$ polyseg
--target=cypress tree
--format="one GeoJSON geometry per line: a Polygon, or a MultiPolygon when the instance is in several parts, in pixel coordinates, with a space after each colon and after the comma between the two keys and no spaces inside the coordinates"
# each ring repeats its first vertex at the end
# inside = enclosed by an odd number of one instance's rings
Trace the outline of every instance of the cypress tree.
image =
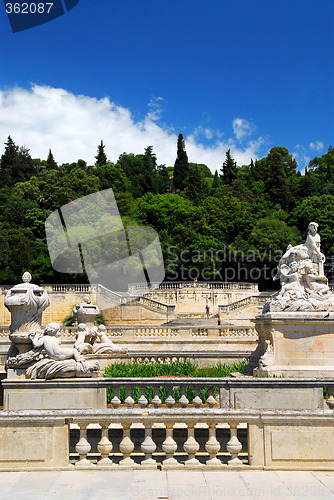
{"type": "Polygon", "coordinates": [[[179,133],[177,144],[177,157],[174,166],[174,171],[173,180],[174,188],[182,190],[186,187],[188,181],[189,169],[189,164],[184,142],[183,135],[179,133]]]}
{"type": "Polygon", "coordinates": [[[211,188],[211,192],[213,193],[214,192],[218,189],[219,189],[221,183],[219,175],[217,170],[215,170],[215,172],[211,188]]]}
{"type": "Polygon", "coordinates": [[[152,191],[153,192],[158,192],[158,183],[157,168],[156,170],[157,164],[157,160],[156,156],[153,152],[153,146],[149,146],[145,149],[145,153],[143,157],[143,165],[144,169],[142,173],[141,182],[142,187],[144,192],[152,191]]]}

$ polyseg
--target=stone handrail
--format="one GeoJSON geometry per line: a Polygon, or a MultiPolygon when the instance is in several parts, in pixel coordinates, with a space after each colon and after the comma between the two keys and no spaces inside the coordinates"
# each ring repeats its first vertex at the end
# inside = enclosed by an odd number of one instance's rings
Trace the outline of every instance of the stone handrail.
{"type": "Polygon", "coordinates": [[[174,313],[176,305],[167,305],[163,303],[156,301],[144,296],[142,296],[137,298],[137,300],[140,304],[149,309],[166,314],[170,314],[174,313]]]}
{"type": "Polygon", "coordinates": [[[248,297],[247,297],[226,305],[219,305],[219,311],[223,313],[229,313],[227,312],[238,310],[243,308],[251,304],[263,304],[269,301],[271,296],[269,294],[268,296],[262,295],[253,295],[248,297]]]}
{"type": "Polygon", "coordinates": [[[97,285],[95,286],[96,294],[96,300],[99,305],[103,310],[104,308],[104,300],[106,304],[106,305],[110,307],[116,306],[127,302],[128,298],[123,296],[122,295],[118,293],[108,289],[105,287],[101,285],[97,285]]]}

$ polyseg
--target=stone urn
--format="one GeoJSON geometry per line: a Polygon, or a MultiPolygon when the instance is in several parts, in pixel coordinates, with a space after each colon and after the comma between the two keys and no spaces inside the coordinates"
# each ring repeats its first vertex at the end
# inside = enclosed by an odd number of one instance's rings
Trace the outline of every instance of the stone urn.
{"type": "Polygon", "coordinates": [[[4,302],[5,307],[11,312],[11,321],[9,338],[12,343],[8,353],[8,357],[23,353],[29,351],[32,345],[29,335],[32,331],[41,328],[42,314],[45,309],[49,306],[49,298],[47,293],[44,289],[37,285],[30,283],[32,278],[29,272],[23,273],[21,284],[16,285],[7,292],[4,302]]]}
{"type": "Polygon", "coordinates": [[[78,324],[84,323],[87,328],[92,328],[94,325],[96,317],[99,315],[100,311],[97,305],[92,303],[86,295],[83,302],[73,307],[73,315],[76,317],[78,324]]]}

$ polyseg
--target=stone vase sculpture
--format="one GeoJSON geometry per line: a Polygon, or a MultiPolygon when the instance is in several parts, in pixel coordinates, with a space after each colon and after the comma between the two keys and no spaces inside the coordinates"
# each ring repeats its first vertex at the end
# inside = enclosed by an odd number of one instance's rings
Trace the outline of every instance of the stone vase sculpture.
{"type": "Polygon", "coordinates": [[[84,323],[87,328],[93,328],[96,318],[100,313],[99,307],[91,302],[88,296],[86,296],[83,302],[74,306],[73,310],[73,314],[77,320],[78,324],[84,323]]]}
{"type": "Polygon", "coordinates": [[[32,278],[29,272],[25,272],[22,277],[22,283],[14,286],[7,293],[4,302],[5,306],[11,313],[11,321],[9,337],[12,343],[8,353],[8,357],[12,357],[16,355],[29,351],[31,347],[31,341],[29,334],[34,330],[41,328],[42,314],[45,309],[49,306],[49,298],[47,292],[42,288],[37,285],[31,283],[32,278]]]}

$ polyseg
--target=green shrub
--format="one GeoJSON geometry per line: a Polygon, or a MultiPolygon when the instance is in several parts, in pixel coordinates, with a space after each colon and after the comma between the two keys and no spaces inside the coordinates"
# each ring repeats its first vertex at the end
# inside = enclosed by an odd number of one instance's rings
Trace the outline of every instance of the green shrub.
{"type": "Polygon", "coordinates": [[[247,363],[246,360],[232,365],[224,365],[220,362],[216,365],[199,368],[189,362],[153,363],[141,363],[135,362],[130,364],[120,363],[114,364],[107,367],[104,373],[105,377],[115,378],[124,377],[146,377],[169,376],[205,377],[227,377],[233,372],[243,372],[247,363]]]}

